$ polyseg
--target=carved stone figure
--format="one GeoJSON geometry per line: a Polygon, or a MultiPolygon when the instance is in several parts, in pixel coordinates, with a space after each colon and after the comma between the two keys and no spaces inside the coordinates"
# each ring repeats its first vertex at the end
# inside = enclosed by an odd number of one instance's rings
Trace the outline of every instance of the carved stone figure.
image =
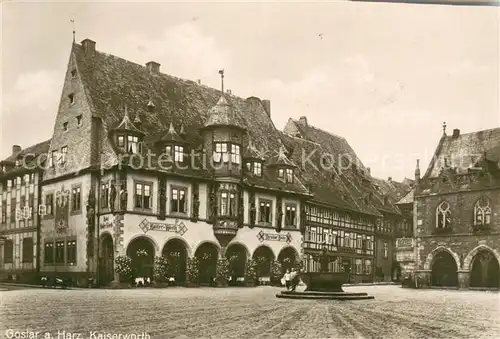
{"type": "Polygon", "coordinates": [[[282,200],[280,196],[277,200],[277,211],[276,228],[276,232],[280,233],[282,229],[282,221],[283,215],[282,204],[282,200]]]}
{"type": "Polygon", "coordinates": [[[128,195],[127,191],[122,188],[122,190],[120,192],[120,208],[122,211],[126,211],[127,207],[127,199],[128,195]]]}
{"type": "Polygon", "coordinates": [[[210,218],[212,222],[216,220],[217,214],[217,191],[216,184],[213,184],[211,190],[209,200],[210,214],[210,218]]]}
{"type": "Polygon", "coordinates": [[[167,201],[166,192],[166,187],[165,189],[166,184],[165,179],[160,179],[159,182],[159,219],[163,220],[165,219],[166,211],[166,199],[167,201]]]}
{"type": "Polygon", "coordinates": [[[252,191],[251,190],[250,197],[250,214],[249,227],[252,228],[255,226],[256,214],[255,197],[255,193],[252,191]]]}
{"type": "Polygon", "coordinates": [[[115,181],[113,180],[112,180],[110,189],[109,204],[111,212],[114,212],[115,210],[115,203],[117,194],[115,181]]]}
{"type": "Polygon", "coordinates": [[[305,203],[303,202],[301,203],[300,216],[300,230],[302,234],[304,234],[306,230],[306,223],[307,219],[306,214],[305,203]]]}

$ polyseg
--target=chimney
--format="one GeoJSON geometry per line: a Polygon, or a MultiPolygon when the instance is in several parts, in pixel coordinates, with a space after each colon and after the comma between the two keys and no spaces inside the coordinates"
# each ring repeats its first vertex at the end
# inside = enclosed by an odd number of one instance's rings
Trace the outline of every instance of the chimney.
{"type": "Polygon", "coordinates": [[[14,156],[21,152],[22,149],[20,145],[13,145],[12,148],[12,155],[14,156]]]}
{"type": "Polygon", "coordinates": [[[229,89],[227,89],[227,94],[231,95],[232,93],[233,92],[229,89]]]}
{"type": "Polygon", "coordinates": [[[453,132],[453,138],[458,138],[460,134],[460,130],[458,129],[454,129],[453,132]]]}
{"type": "Polygon", "coordinates": [[[367,167],[367,173],[370,178],[371,176],[371,168],[369,167],[367,167]]]}
{"type": "Polygon", "coordinates": [[[387,180],[389,183],[392,182],[392,177],[388,177],[388,180],[387,180]]]}
{"type": "Polygon", "coordinates": [[[91,57],[95,55],[96,47],[95,49],[96,43],[96,42],[89,39],[84,39],[81,43],[82,46],[87,57],[91,57]]]}
{"type": "Polygon", "coordinates": [[[197,84],[200,85],[201,85],[201,80],[199,79],[197,79],[197,84]]]}
{"type": "Polygon", "coordinates": [[[305,126],[308,126],[307,117],[305,116],[301,116],[299,119],[299,123],[305,126]]]}
{"type": "Polygon", "coordinates": [[[263,104],[265,110],[269,117],[271,117],[271,105],[270,100],[262,100],[262,104],[263,104]]]}
{"type": "Polygon", "coordinates": [[[148,61],[150,62],[146,63],[146,66],[150,73],[155,75],[159,74],[160,70],[160,64],[154,61],[148,61]]]}

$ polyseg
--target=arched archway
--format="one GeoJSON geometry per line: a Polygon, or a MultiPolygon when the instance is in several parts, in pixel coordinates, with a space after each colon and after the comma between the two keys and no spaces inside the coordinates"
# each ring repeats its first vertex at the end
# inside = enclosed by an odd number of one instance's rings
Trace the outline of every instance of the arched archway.
{"type": "Polygon", "coordinates": [[[271,263],[276,259],[273,252],[268,246],[261,245],[254,251],[252,259],[255,260],[257,265],[256,270],[257,276],[258,278],[263,277],[271,277],[271,263]]]}
{"type": "Polygon", "coordinates": [[[144,236],[140,236],[135,238],[128,244],[126,253],[132,260],[133,277],[146,277],[153,278],[153,272],[155,252],[155,247],[151,240],[144,236]]]}
{"type": "Polygon", "coordinates": [[[476,287],[499,288],[500,284],[499,273],[500,269],[498,261],[495,256],[491,251],[482,249],[473,257],[471,265],[470,274],[470,287],[476,287]]]}
{"type": "Polygon", "coordinates": [[[106,285],[113,281],[114,277],[114,246],[112,236],[107,232],[100,235],[99,254],[99,283],[102,285],[106,285]]]}
{"type": "Polygon", "coordinates": [[[278,256],[278,260],[281,264],[283,273],[288,269],[289,270],[295,267],[298,261],[298,256],[299,258],[298,252],[292,247],[288,246],[288,247],[283,248],[280,252],[278,256]]]}
{"type": "Polygon", "coordinates": [[[431,282],[432,286],[458,287],[457,266],[455,259],[448,251],[442,250],[437,253],[434,257],[432,264],[431,273],[431,282]]]}
{"type": "Polygon", "coordinates": [[[167,241],[164,246],[162,252],[163,257],[167,258],[168,264],[168,278],[173,277],[176,283],[184,283],[186,280],[186,266],[188,254],[188,249],[186,243],[180,239],[174,238],[167,241]]]}
{"type": "Polygon", "coordinates": [[[243,245],[239,244],[231,244],[226,250],[225,255],[229,262],[229,274],[231,277],[231,285],[237,284],[237,278],[245,277],[245,271],[247,259],[247,249],[243,245]]]}
{"type": "Polygon", "coordinates": [[[215,244],[209,242],[205,242],[198,247],[195,252],[195,256],[199,261],[199,280],[200,284],[212,284],[213,280],[216,276],[216,269],[219,250],[215,244]]]}

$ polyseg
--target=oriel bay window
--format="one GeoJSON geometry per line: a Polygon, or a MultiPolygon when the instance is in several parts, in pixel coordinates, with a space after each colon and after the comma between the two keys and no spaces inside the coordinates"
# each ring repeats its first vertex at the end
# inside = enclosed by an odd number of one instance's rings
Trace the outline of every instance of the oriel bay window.
{"type": "Polygon", "coordinates": [[[259,222],[264,223],[272,223],[272,201],[266,200],[260,200],[259,203],[259,222]]]}
{"type": "Polygon", "coordinates": [[[135,205],[134,205],[136,209],[140,209],[149,210],[152,208],[151,203],[151,186],[150,184],[140,183],[136,183],[135,186],[135,193],[134,195],[135,205]]]}
{"type": "Polygon", "coordinates": [[[232,217],[237,216],[237,201],[235,192],[223,191],[221,192],[220,193],[220,202],[219,204],[220,216],[230,216],[232,217]]]}
{"type": "Polygon", "coordinates": [[[222,162],[227,164],[229,161],[233,164],[239,165],[241,163],[240,146],[236,144],[228,143],[222,143],[218,142],[214,144],[213,162],[218,163],[222,162]]]}
{"type": "Polygon", "coordinates": [[[296,222],[297,218],[296,219],[297,214],[296,210],[296,206],[297,205],[287,204],[285,208],[285,226],[296,226],[296,222]]]}
{"type": "Polygon", "coordinates": [[[186,205],[186,196],[187,190],[186,188],[176,187],[172,187],[171,192],[171,213],[180,213],[184,214],[187,213],[186,205]]]}
{"type": "Polygon", "coordinates": [[[128,135],[127,138],[128,145],[127,148],[128,153],[136,154],[140,152],[140,145],[138,136],[128,135]]]}

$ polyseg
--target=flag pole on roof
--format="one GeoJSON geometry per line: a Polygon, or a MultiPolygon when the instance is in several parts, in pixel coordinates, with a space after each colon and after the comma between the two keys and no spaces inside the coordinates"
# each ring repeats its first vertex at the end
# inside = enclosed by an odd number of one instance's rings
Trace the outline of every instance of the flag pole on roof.
{"type": "Polygon", "coordinates": [[[73,30],[72,32],[73,36],[73,43],[75,43],[75,32],[76,34],[75,29],[75,23],[74,19],[70,19],[71,24],[72,22],[73,30]]]}
{"type": "Polygon", "coordinates": [[[219,74],[221,75],[221,90],[223,95],[224,93],[224,69],[220,69],[222,70],[219,70],[219,74]]]}

